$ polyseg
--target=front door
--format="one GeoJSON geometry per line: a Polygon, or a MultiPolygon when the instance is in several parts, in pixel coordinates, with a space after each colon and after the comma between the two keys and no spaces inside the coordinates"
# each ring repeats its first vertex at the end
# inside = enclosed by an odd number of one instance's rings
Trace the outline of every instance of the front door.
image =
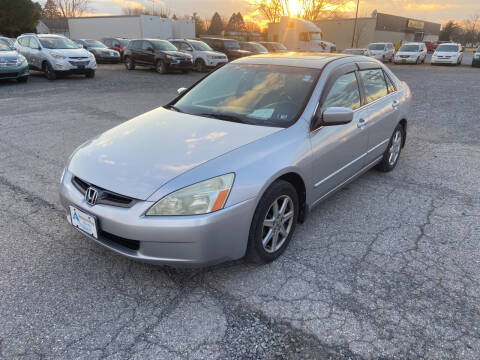
{"type": "Polygon", "coordinates": [[[312,159],[314,188],[312,193],[316,202],[338,187],[362,169],[365,165],[364,158],[367,147],[367,136],[364,126],[364,110],[361,106],[361,95],[355,66],[351,64],[335,72],[329,80],[320,101],[320,113],[331,107],[342,107],[354,110],[354,118],[352,122],[343,125],[321,126],[311,132],[312,159]]]}

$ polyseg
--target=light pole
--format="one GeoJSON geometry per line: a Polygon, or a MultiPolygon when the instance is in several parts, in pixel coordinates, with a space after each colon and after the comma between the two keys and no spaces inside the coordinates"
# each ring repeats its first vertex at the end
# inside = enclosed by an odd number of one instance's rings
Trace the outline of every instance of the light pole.
{"type": "Polygon", "coordinates": [[[356,33],[357,23],[358,17],[359,1],[361,0],[357,0],[356,12],[355,17],[353,33],[352,42],[351,47],[354,48],[355,37],[356,33]]]}

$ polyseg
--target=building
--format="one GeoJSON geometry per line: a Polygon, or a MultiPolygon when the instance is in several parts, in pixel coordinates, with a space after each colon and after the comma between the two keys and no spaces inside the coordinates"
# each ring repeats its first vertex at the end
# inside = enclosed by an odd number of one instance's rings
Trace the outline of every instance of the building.
{"type": "Polygon", "coordinates": [[[73,39],[100,39],[104,37],[135,38],[156,38],[160,39],[179,38],[186,38],[195,37],[195,24],[194,20],[174,20],[157,16],[142,15],[136,16],[109,16],[87,17],[72,18],[68,19],[69,36],[73,39]]]}
{"type": "MultiPolygon", "coordinates": [[[[353,47],[358,48],[365,48],[369,43],[376,42],[391,42],[395,44],[399,44],[406,41],[438,41],[441,24],[420,20],[380,13],[374,13],[372,17],[358,18],[355,31],[355,38],[353,42],[353,47]]],[[[352,47],[352,42],[355,23],[355,19],[334,19],[330,20],[320,20],[315,23],[321,28],[323,33],[323,38],[328,41],[335,43],[340,50],[352,47]]]]}

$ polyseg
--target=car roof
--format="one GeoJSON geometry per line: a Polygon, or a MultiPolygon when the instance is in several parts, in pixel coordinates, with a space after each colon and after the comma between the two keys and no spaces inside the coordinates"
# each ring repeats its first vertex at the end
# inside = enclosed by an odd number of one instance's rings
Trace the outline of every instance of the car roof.
{"type": "Polygon", "coordinates": [[[438,45],[457,45],[457,46],[461,44],[458,43],[449,42],[447,43],[442,43],[438,45]]]}
{"type": "Polygon", "coordinates": [[[290,52],[288,53],[274,53],[262,54],[241,58],[234,61],[236,63],[263,65],[279,65],[296,67],[300,67],[321,69],[333,60],[350,57],[354,58],[355,57],[347,54],[313,53],[290,52]]]}

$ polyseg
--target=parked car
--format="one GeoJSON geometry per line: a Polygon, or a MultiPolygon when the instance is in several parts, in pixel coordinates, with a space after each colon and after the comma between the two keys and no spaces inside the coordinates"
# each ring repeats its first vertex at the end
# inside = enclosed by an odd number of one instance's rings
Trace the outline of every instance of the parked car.
{"type": "Polygon", "coordinates": [[[436,49],[438,45],[436,43],[429,41],[424,41],[423,43],[425,44],[428,53],[433,53],[436,49]]]}
{"type": "Polygon", "coordinates": [[[129,70],[134,70],[137,65],[144,66],[154,67],[158,73],[164,74],[172,70],[180,70],[183,72],[188,72],[193,69],[193,59],[191,55],[182,53],[172,44],[168,41],[155,39],[138,39],[134,40],[131,40],[124,55],[125,66],[129,70]]]}
{"type": "Polygon", "coordinates": [[[395,54],[394,59],[394,63],[398,64],[403,63],[412,63],[417,64],[424,63],[427,56],[427,48],[425,44],[421,42],[415,43],[407,43],[402,46],[395,54]]]}
{"type": "Polygon", "coordinates": [[[65,37],[60,35],[46,34],[24,34],[17,38],[15,46],[18,52],[25,56],[31,69],[42,71],[49,80],[55,80],[58,74],[82,74],[89,78],[95,77],[96,61],[93,55],[88,51],[79,47],[76,43],[65,37]]]}
{"type": "Polygon", "coordinates": [[[9,43],[5,41],[0,38],[0,79],[11,79],[16,80],[19,82],[27,82],[29,77],[29,70],[27,61],[25,57],[17,52],[9,43]]]}
{"type": "Polygon", "coordinates": [[[131,259],[154,263],[184,266],[211,264],[248,256],[257,262],[269,262],[280,256],[292,238],[298,221],[302,221],[315,205],[372,167],[385,172],[393,170],[397,165],[405,142],[411,90],[384,65],[374,59],[337,55],[292,54],[262,55],[239,59],[216,70],[166,105],[126,122],[87,142],[73,153],[62,175],[60,195],[68,222],[92,240],[131,259]]]}
{"type": "Polygon", "coordinates": [[[461,44],[457,43],[443,43],[438,46],[431,59],[431,64],[434,65],[441,64],[460,65],[462,61],[463,57],[463,48],[461,44]]]}
{"type": "Polygon", "coordinates": [[[213,51],[213,50],[209,45],[202,41],[191,39],[173,39],[169,40],[179,51],[188,54],[192,56],[195,67],[197,71],[201,72],[221,66],[227,63],[228,59],[226,55],[220,52],[213,51]]]}
{"type": "Polygon", "coordinates": [[[393,43],[372,43],[368,45],[368,48],[370,56],[376,59],[384,62],[389,61],[393,61],[395,53],[395,49],[393,43]]]}
{"type": "Polygon", "coordinates": [[[268,53],[268,51],[264,46],[257,42],[239,42],[240,46],[241,49],[247,51],[251,52],[253,54],[263,54],[268,53]]]}
{"type": "Polygon", "coordinates": [[[345,54],[359,55],[364,56],[368,56],[369,54],[368,49],[362,48],[356,48],[352,49],[346,49],[341,52],[345,54]]]}
{"type": "Polygon", "coordinates": [[[123,55],[128,45],[130,40],[129,39],[121,38],[109,37],[105,37],[100,40],[108,47],[108,48],[117,51],[120,55],[122,61],[123,59],[123,55]]]}
{"type": "Polygon", "coordinates": [[[476,67],[480,66],[480,47],[479,47],[474,54],[472,62],[472,67],[476,67]]]}
{"type": "Polygon", "coordinates": [[[0,36],[0,43],[2,43],[6,44],[11,47],[14,47],[14,42],[11,38],[3,37],[0,36]]]}
{"type": "Polygon", "coordinates": [[[104,44],[98,40],[86,39],[80,39],[74,41],[95,56],[97,63],[103,62],[104,63],[120,63],[120,54],[118,51],[110,49],[104,44]]]}
{"type": "Polygon", "coordinates": [[[288,50],[283,44],[276,42],[259,42],[260,44],[266,48],[269,52],[274,53],[283,53],[288,52],[288,50]]]}
{"type": "Polygon", "coordinates": [[[239,41],[232,39],[216,38],[208,37],[202,37],[201,40],[208,44],[210,47],[216,51],[224,53],[227,57],[229,61],[232,61],[239,58],[251,55],[252,53],[248,51],[242,50],[240,48],[239,41]]]}

